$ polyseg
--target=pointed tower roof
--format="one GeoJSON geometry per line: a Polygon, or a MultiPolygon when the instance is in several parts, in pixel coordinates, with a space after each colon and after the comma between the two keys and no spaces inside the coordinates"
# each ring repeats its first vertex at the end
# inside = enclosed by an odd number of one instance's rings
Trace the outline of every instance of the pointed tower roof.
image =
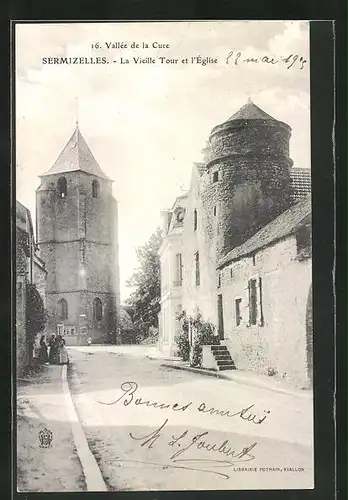
{"type": "Polygon", "coordinates": [[[39,177],[55,174],[76,171],[82,171],[105,179],[110,180],[102,170],[93,155],[79,129],[78,123],[76,123],[76,128],[68,142],[51,168],[39,177]]]}
{"type": "Polygon", "coordinates": [[[269,115],[256,105],[254,103],[249,97],[248,101],[234,114],[227,120],[213,128],[210,135],[210,144],[213,137],[217,134],[219,134],[231,128],[239,127],[241,122],[244,126],[248,125],[252,126],[276,126],[286,130],[289,134],[291,131],[291,127],[286,123],[276,119],[269,115]]]}
{"type": "Polygon", "coordinates": [[[238,120],[242,119],[243,120],[255,119],[268,120],[277,121],[277,120],[265,112],[260,108],[254,104],[252,100],[249,97],[247,103],[240,108],[235,114],[230,117],[227,121],[238,120]]]}

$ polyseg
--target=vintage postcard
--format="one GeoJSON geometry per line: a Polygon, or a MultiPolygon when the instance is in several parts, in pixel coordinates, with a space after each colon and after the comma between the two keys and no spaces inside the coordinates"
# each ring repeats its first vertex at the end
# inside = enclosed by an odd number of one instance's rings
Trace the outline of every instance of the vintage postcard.
{"type": "Polygon", "coordinates": [[[44,492],[180,490],[285,490],[314,488],[311,175],[309,21],[185,21],[179,22],[15,23],[16,280],[16,489],[20,492],[44,492]]]}

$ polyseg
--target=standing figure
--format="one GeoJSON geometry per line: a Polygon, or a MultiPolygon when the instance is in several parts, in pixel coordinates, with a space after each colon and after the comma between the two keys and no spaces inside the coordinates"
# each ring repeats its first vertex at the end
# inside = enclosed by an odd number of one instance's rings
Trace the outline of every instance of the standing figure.
{"type": "Polygon", "coordinates": [[[45,339],[45,335],[42,335],[40,340],[39,357],[39,362],[43,364],[48,363],[48,351],[45,339]]]}
{"type": "Polygon", "coordinates": [[[65,346],[65,342],[64,338],[59,335],[58,338],[58,363],[61,364],[68,364],[68,355],[67,350],[65,346]]]}
{"type": "Polygon", "coordinates": [[[50,351],[49,352],[49,363],[51,364],[55,364],[59,361],[57,360],[58,352],[58,345],[56,335],[53,333],[51,338],[49,342],[50,351]]]}

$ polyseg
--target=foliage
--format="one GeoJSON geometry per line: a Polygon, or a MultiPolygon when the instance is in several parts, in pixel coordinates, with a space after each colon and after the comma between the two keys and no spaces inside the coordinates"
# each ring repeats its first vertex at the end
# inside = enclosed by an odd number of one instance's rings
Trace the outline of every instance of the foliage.
{"type": "Polygon", "coordinates": [[[108,325],[108,332],[112,335],[108,335],[107,340],[110,343],[115,344],[116,342],[117,333],[118,329],[117,318],[116,310],[114,304],[110,304],[109,307],[107,319],[108,325]]]}
{"type": "Polygon", "coordinates": [[[160,310],[160,260],[158,252],[163,239],[161,231],[159,227],[151,236],[145,244],[137,248],[136,253],[139,265],[127,283],[128,287],[135,287],[135,291],[130,296],[127,301],[127,305],[131,307],[134,311],[133,321],[135,327],[143,338],[147,338],[150,333],[150,327],[158,328],[158,314],[160,310]]]}
{"type": "Polygon", "coordinates": [[[144,345],[157,345],[159,340],[159,331],[158,329],[154,327],[150,327],[149,330],[149,336],[145,339],[140,339],[140,343],[144,345]]]}
{"type": "Polygon", "coordinates": [[[45,310],[43,301],[34,283],[28,283],[26,287],[26,331],[28,340],[33,340],[36,334],[43,331],[45,328],[47,320],[47,315],[45,310]]]}
{"type": "Polygon", "coordinates": [[[187,316],[186,312],[182,311],[178,317],[181,325],[180,333],[175,339],[178,346],[178,352],[183,361],[190,361],[191,366],[198,367],[202,365],[202,345],[214,345],[219,344],[219,340],[218,336],[214,335],[214,327],[212,323],[203,320],[201,314],[198,310],[194,316],[187,316]],[[191,349],[189,339],[189,326],[191,325],[194,341],[191,349]]]}
{"type": "Polygon", "coordinates": [[[120,335],[121,344],[135,344],[139,343],[139,339],[137,337],[136,331],[132,330],[126,330],[122,331],[122,329],[120,335]]]}
{"type": "Polygon", "coordinates": [[[202,364],[202,355],[203,351],[202,346],[196,338],[195,340],[192,347],[192,348],[190,360],[190,365],[193,367],[200,367],[202,364]]]}
{"type": "Polygon", "coordinates": [[[220,342],[218,336],[214,335],[214,325],[208,321],[204,321],[200,312],[198,311],[195,316],[191,320],[191,324],[194,332],[194,339],[191,354],[190,364],[194,367],[200,367],[202,364],[202,351],[203,353],[202,345],[218,345],[220,342]]]}
{"type": "Polygon", "coordinates": [[[182,311],[177,317],[178,321],[180,321],[180,333],[175,337],[175,341],[177,345],[178,349],[178,356],[184,361],[189,361],[190,355],[189,330],[189,320],[187,316],[185,311],[182,311]]]}

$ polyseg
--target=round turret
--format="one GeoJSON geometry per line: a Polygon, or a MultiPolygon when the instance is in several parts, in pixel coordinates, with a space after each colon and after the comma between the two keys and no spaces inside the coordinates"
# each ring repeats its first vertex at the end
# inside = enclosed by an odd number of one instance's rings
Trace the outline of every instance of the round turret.
{"type": "Polygon", "coordinates": [[[259,157],[283,157],[280,159],[288,161],[290,167],[293,164],[289,157],[289,142],[291,134],[291,129],[289,125],[275,119],[266,113],[257,106],[249,99],[247,103],[236,113],[225,122],[213,128],[209,140],[211,152],[210,164],[222,157],[242,155],[251,155],[259,157]]]}
{"type": "Polygon", "coordinates": [[[216,240],[216,259],[222,257],[233,248],[241,244],[261,228],[289,207],[291,186],[290,169],[293,163],[289,156],[289,144],[291,129],[288,125],[271,117],[249,100],[241,109],[225,122],[213,128],[209,138],[210,154],[201,182],[202,189],[201,193],[204,210],[206,231],[216,240]]]}

